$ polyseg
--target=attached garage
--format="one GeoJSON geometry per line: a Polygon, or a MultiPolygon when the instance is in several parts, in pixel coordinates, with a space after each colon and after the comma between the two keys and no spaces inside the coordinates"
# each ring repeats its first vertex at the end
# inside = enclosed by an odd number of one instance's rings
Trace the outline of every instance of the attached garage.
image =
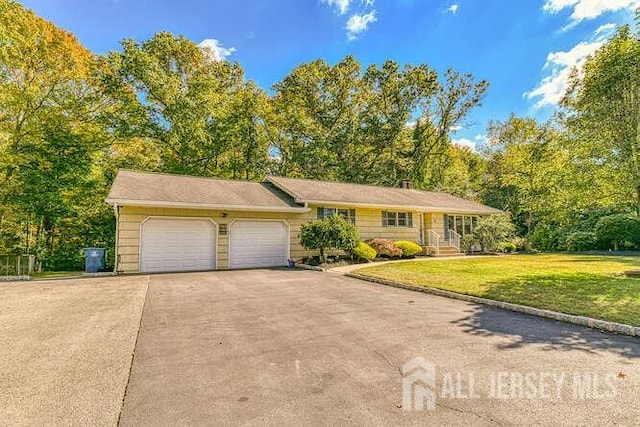
{"type": "Polygon", "coordinates": [[[229,268],[251,268],[281,266],[286,265],[289,254],[289,227],[286,222],[278,220],[236,220],[229,226],[229,268]]]}
{"type": "Polygon", "coordinates": [[[200,218],[172,218],[149,218],[144,221],[141,226],[140,257],[140,272],[146,273],[157,272],[170,272],[212,270],[216,268],[216,226],[210,219],[200,218]]]}

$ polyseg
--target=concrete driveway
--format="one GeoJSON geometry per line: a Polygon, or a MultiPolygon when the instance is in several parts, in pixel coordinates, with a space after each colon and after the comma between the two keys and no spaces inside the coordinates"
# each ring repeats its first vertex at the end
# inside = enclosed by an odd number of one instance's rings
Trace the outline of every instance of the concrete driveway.
{"type": "Polygon", "coordinates": [[[0,287],[0,322],[12,321],[8,330],[3,326],[0,345],[20,345],[1,354],[0,416],[3,421],[114,424],[117,420],[124,425],[213,424],[455,424],[635,424],[640,417],[640,341],[534,317],[355,280],[337,274],[292,270],[254,270],[130,277],[54,283],[41,290],[34,284],[0,287]],[[424,374],[412,389],[435,393],[435,411],[406,411],[416,400],[403,402],[403,364],[420,356],[424,374]],[[46,345],[28,336],[32,329],[40,337],[53,337],[58,347],[46,345]],[[66,363],[62,344],[67,341],[69,354],[87,354],[66,363]],[[47,292],[53,291],[56,303],[51,308],[47,292]],[[19,305],[24,287],[29,303],[19,305]],[[429,384],[431,369],[435,369],[435,387],[429,384]],[[136,329],[141,323],[136,343],[131,331],[136,329]],[[127,365],[136,344],[130,372],[127,365]]]}

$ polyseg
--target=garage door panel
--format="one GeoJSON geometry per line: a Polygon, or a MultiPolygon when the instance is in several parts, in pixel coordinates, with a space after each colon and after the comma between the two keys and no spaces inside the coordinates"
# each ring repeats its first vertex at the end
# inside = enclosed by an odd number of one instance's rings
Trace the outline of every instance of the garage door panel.
{"type": "Polygon", "coordinates": [[[209,219],[183,219],[151,218],[142,225],[141,255],[141,272],[160,272],[206,270],[215,269],[215,226],[209,219]]]}
{"type": "Polygon", "coordinates": [[[287,225],[281,221],[249,221],[241,220],[233,223],[230,228],[229,245],[229,268],[238,268],[269,267],[286,265],[288,256],[288,247],[289,233],[287,225]]]}

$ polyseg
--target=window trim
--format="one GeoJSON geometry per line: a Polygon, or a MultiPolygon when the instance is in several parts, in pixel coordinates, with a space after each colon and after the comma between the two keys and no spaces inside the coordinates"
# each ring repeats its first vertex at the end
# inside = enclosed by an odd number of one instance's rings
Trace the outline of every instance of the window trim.
{"type": "Polygon", "coordinates": [[[381,211],[382,227],[392,227],[413,228],[413,219],[412,212],[408,211],[381,211]]]}
{"type": "Polygon", "coordinates": [[[348,208],[329,207],[323,206],[319,206],[316,211],[317,213],[317,219],[322,219],[334,215],[339,215],[354,225],[356,224],[356,209],[348,208]],[[342,213],[339,211],[343,211],[342,213]]]}

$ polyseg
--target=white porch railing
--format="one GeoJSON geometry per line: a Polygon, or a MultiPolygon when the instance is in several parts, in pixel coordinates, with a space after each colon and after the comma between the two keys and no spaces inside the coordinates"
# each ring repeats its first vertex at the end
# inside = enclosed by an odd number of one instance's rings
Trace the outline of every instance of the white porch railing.
{"type": "Polygon", "coordinates": [[[461,238],[462,236],[453,230],[449,230],[449,242],[451,246],[455,247],[458,253],[460,252],[461,238]]]}
{"type": "Polygon", "coordinates": [[[429,229],[427,234],[428,246],[429,248],[433,248],[434,249],[436,254],[440,253],[439,252],[440,239],[440,235],[433,230],[429,229]]]}

